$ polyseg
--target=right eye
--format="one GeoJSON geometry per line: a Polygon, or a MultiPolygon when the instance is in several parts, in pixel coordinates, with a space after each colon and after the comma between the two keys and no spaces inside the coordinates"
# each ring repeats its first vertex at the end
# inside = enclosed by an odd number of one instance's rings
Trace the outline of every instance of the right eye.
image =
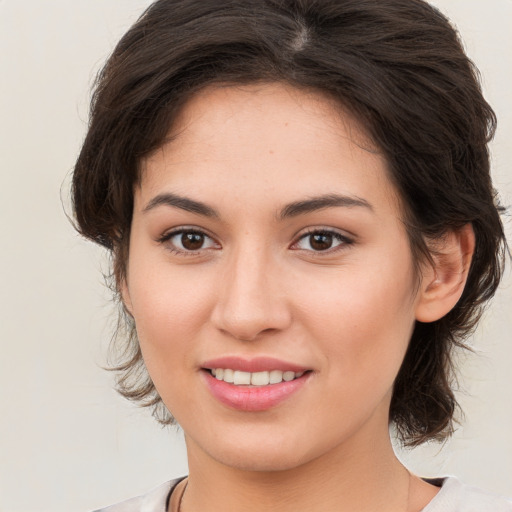
{"type": "Polygon", "coordinates": [[[183,254],[195,254],[201,250],[215,248],[219,245],[210,237],[203,232],[198,230],[181,228],[167,233],[162,237],[160,238],[159,242],[164,244],[169,247],[172,252],[183,254]]]}

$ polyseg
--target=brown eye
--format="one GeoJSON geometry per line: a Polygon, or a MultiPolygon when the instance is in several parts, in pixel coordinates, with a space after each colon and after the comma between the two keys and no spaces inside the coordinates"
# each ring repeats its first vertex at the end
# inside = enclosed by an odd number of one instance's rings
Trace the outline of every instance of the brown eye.
{"type": "Polygon", "coordinates": [[[327,231],[320,230],[318,231],[314,231],[307,233],[300,238],[297,243],[294,244],[293,249],[308,250],[306,251],[319,252],[333,250],[340,249],[353,243],[351,239],[335,231],[327,231]]]}
{"type": "Polygon", "coordinates": [[[218,248],[218,244],[210,237],[201,231],[181,229],[167,234],[160,239],[160,243],[164,244],[173,252],[182,254],[193,253],[207,249],[218,248]]]}
{"type": "Polygon", "coordinates": [[[200,233],[196,233],[186,232],[181,234],[181,245],[187,250],[193,251],[196,250],[201,249],[203,245],[205,240],[205,236],[200,233]]]}
{"type": "Polygon", "coordinates": [[[326,233],[319,233],[315,234],[309,235],[311,248],[318,251],[322,251],[331,248],[333,241],[333,235],[326,233]]]}

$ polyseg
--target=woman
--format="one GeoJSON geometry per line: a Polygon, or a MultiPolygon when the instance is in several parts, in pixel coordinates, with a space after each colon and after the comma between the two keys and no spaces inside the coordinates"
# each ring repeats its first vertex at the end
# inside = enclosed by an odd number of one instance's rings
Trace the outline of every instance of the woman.
{"type": "Polygon", "coordinates": [[[185,430],[190,476],[108,509],[186,512],[215,510],[416,511],[512,510],[511,502],[466,487],[456,479],[424,480],[410,473],[395,457],[388,432],[391,424],[404,443],[412,446],[450,436],[456,403],[451,386],[451,354],[472,330],[501,278],[505,240],[489,172],[488,143],[495,127],[495,115],[482,96],[474,70],[449,22],[436,10],[421,0],[205,0],[158,0],[123,37],[98,78],[88,133],[74,171],[73,194],[79,232],[113,251],[113,275],[129,329],[118,384],[123,395],[151,408],[162,424],[176,422],[185,430]]]}

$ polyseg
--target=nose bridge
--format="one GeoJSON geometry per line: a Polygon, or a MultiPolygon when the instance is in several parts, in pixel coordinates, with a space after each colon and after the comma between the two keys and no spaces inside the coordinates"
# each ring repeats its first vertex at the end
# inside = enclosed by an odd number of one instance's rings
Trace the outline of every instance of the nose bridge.
{"type": "Polygon", "coordinates": [[[270,250],[255,244],[246,243],[234,248],[226,262],[225,270],[220,279],[218,300],[214,312],[214,320],[218,328],[241,340],[252,340],[264,331],[284,329],[289,321],[290,317],[286,300],[281,293],[278,263],[270,250]]]}

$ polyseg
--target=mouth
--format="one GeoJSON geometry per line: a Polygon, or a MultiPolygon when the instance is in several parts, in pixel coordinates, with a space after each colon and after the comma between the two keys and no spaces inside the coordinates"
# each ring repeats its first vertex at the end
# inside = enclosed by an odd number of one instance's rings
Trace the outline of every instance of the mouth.
{"type": "Polygon", "coordinates": [[[275,385],[284,382],[290,382],[301,377],[310,370],[295,372],[290,370],[284,371],[276,369],[267,371],[249,372],[227,368],[214,368],[210,369],[205,369],[216,379],[237,386],[255,386],[259,387],[275,385]]]}
{"type": "Polygon", "coordinates": [[[304,367],[272,358],[260,357],[249,360],[236,357],[225,357],[203,363],[201,368],[204,381],[212,396],[223,405],[242,412],[261,412],[274,408],[283,402],[291,399],[304,389],[314,371],[304,367]]]}

